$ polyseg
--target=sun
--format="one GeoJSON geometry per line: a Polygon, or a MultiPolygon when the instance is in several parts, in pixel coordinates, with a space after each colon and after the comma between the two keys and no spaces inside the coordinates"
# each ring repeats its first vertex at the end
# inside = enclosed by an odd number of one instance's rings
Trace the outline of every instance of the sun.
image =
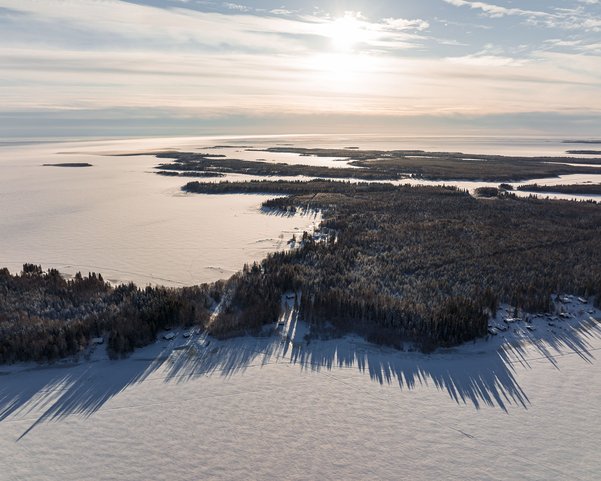
{"type": "Polygon", "coordinates": [[[363,40],[365,33],[362,23],[354,14],[347,13],[344,17],[339,18],[334,21],[328,26],[330,39],[331,38],[333,47],[339,51],[352,51],[356,45],[363,40]]]}
{"type": "Polygon", "coordinates": [[[330,47],[307,57],[303,63],[307,71],[307,84],[330,94],[362,94],[371,88],[376,82],[375,73],[382,70],[381,62],[369,47],[377,41],[377,33],[359,12],[347,12],[342,16],[320,24],[320,34],[331,41],[330,47]]]}

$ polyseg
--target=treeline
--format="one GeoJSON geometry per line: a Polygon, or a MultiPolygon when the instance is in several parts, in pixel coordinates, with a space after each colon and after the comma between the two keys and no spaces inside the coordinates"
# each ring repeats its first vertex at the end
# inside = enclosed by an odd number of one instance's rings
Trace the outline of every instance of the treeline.
{"type": "Polygon", "coordinates": [[[177,177],[184,177],[207,178],[217,178],[226,176],[225,174],[217,172],[207,172],[189,171],[181,172],[170,170],[172,171],[162,171],[160,170],[155,173],[162,176],[177,177]]]}
{"type": "MultiPolygon", "coordinates": [[[[568,292],[588,297],[601,295],[601,208],[594,204],[548,201],[501,196],[497,202],[483,202],[455,189],[404,186],[385,192],[369,192],[344,195],[317,191],[269,201],[265,205],[286,209],[305,205],[310,198],[313,206],[324,210],[323,228],[336,233],[335,242],[315,242],[307,236],[299,249],[271,255],[251,272],[240,274],[238,282],[246,287],[243,306],[261,306],[261,317],[252,317],[253,322],[273,322],[278,317],[279,295],[288,290],[298,292],[301,316],[316,327],[331,325],[342,331],[355,331],[374,341],[397,344],[404,340],[417,341],[424,349],[453,345],[486,334],[488,316],[495,312],[500,302],[507,302],[525,311],[547,311],[552,309],[551,294],[558,292],[568,292]],[[256,293],[249,286],[260,285],[256,293]]],[[[244,327],[243,308],[231,312],[222,330],[227,331],[231,325],[239,332],[244,327]]],[[[220,331],[218,316],[212,329],[220,331]]]]}
{"type": "Polygon", "coordinates": [[[290,181],[278,180],[274,181],[264,180],[253,180],[245,182],[235,182],[225,181],[217,183],[190,182],[183,186],[182,190],[186,192],[209,194],[236,194],[240,193],[294,194],[335,193],[350,195],[369,192],[391,192],[397,187],[389,183],[374,183],[339,181],[319,179],[314,179],[309,181],[290,181]]]}
{"type": "Polygon", "coordinates": [[[208,321],[212,304],[220,299],[222,284],[175,289],[160,287],[137,288],[134,284],[111,286],[103,280],[102,276],[92,273],[85,277],[80,274],[69,280],[64,279],[55,268],[44,272],[40,266],[26,264],[20,274],[13,275],[6,269],[0,269],[0,363],[10,363],[20,361],[50,361],[79,353],[86,348],[93,337],[106,336],[109,353],[113,356],[119,356],[153,342],[159,330],[178,325],[204,327],[208,321]]]}
{"type": "Polygon", "coordinates": [[[557,185],[547,185],[530,184],[526,185],[521,185],[516,188],[521,191],[541,193],[551,193],[593,195],[601,195],[601,184],[589,184],[557,185]]]}
{"type": "MultiPolygon", "coordinates": [[[[568,154],[585,155],[592,155],[601,156],[601,150],[568,150],[567,152],[568,154]]],[[[595,159],[593,160],[597,160],[599,159],[595,159]]]]}

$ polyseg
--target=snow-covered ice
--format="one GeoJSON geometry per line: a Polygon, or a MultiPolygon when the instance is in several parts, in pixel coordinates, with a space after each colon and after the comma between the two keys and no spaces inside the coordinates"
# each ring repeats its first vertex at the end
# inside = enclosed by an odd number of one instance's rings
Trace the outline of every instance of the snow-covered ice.
{"type": "MultiPolygon", "coordinates": [[[[0,366],[0,481],[138,480],[259,479],[445,479],[597,480],[601,471],[601,371],[597,358],[601,350],[600,311],[574,298],[565,299],[556,318],[541,316],[505,324],[513,314],[507,306],[491,324],[497,334],[484,340],[427,355],[372,346],[359,337],[306,342],[307,328],[289,308],[280,325],[267,329],[264,337],[217,341],[191,331],[178,331],[120,362],[107,359],[105,343],[92,346],[88,356],[47,366],[28,365],[0,366]]],[[[320,218],[270,216],[260,212],[261,196],[185,196],[178,191],[184,180],[152,175],[155,157],[108,157],[93,152],[178,148],[191,150],[240,139],[204,139],[136,139],[2,147],[0,263],[16,270],[20,262],[37,262],[69,272],[98,270],[110,279],[178,285],[226,277],[246,263],[284,246],[292,234],[314,227],[320,218]],[[92,162],[92,170],[42,168],[41,163],[67,160],[92,162]]],[[[512,143],[505,153],[502,140],[479,141],[418,139],[366,141],[351,137],[330,139],[330,143],[379,148],[416,148],[498,153],[554,154],[564,151],[565,145],[534,140],[512,143]]],[[[299,146],[330,145],[322,138],[302,137],[299,146]]],[[[250,139],[254,145],[268,146],[285,139],[250,139]]],[[[555,183],[596,180],[590,177],[548,179],[555,183]]],[[[280,160],[255,151],[267,161],[280,160]]],[[[289,162],[315,161],[290,157],[289,162]]]]}
{"type": "Polygon", "coordinates": [[[67,480],[312,479],[443,479],[596,480],[601,469],[598,442],[601,437],[601,372],[596,356],[601,350],[600,311],[573,301],[563,308],[574,316],[551,327],[545,316],[515,323],[504,334],[428,355],[373,346],[356,337],[305,342],[307,327],[297,321],[293,309],[285,314],[283,327],[274,326],[270,336],[218,341],[196,333],[185,339],[178,330],[173,340],[160,340],[123,361],[107,360],[103,345],[95,347],[90,359],[47,366],[20,365],[0,367],[0,480],[67,480]],[[523,329],[526,324],[538,327],[534,333],[523,329]]]}

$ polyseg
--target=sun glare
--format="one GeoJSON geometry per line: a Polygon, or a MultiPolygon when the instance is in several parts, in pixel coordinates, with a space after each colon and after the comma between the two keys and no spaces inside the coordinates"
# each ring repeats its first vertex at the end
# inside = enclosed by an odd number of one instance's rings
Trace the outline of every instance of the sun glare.
{"type": "Polygon", "coordinates": [[[331,39],[331,48],[313,57],[308,61],[307,66],[312,73],[311,80],[323,88],[338,92],[347,92],[365,88],[369,85],[369,77],[374,72],[375,66],[374,60],[367,52],[363,52],[363,46],[368,45],[374,38],[374,33],[370,28],[368,23],[362,19],[361,14],[356,12],[346,12],[345,15],[322,25],[325,30],[324,34],[331,39]]]}
{"type": "Polygon", "coordinates": [[[341,93],[358,92],[371,88],[373,81],[373,75],[378,69],[377,60],[367,55],[341,52],[333,52],[331,53],[325,53],[311,58],[307,65],[310,75],[309,80],[315,88],[324,89],[333,92],[341,93]]]}
{"type": "Polygon", "coordinates": [[[361,40],[365,33],[361,23],[355,15],[347,14],[345,16],[336,20],[329,25],[329,33],[334,49],[341,51],[351,51],[361,40]]]}

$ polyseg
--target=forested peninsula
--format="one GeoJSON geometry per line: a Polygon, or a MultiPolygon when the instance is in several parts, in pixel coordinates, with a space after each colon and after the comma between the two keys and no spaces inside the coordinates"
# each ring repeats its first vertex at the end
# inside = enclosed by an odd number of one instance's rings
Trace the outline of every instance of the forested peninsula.
{"type": "MultiPolygon", "coordinates": [[[[262,261],[245,267],[231,278],[211,284],[183,288],[139,287],[132,284],[112,286],[96,273],[67,279],[55,270],[27,264],[18,275],[0,269],[0,363],[24,361],[49,361],[83,352],[93,339],[105,339],[110,354],[116,358],[154,341],[160,331],[177,326],[187,326],[221,338],[261,332],[264,326],[278,323],[283,298],[292,299],[300,317],[312,326],[309,338],[356,333],[373,342],[395,346],[408,341],[425,351],[444,346],[451,346],[487,335],[488,320],[502,302],[524,312],[544,312],[554,309],[552,294],[569,293],[597,301],[601,298],[601,205],[593,202],[555,201],[516,197],[508,184],[477,189],[475,197],[458,188],[396,185],[409,176],[423,178],[508,180],[574,173],[598,173],[598,169],[582,164],[582,159],[547,158],[527,158],[414,151],[388,151],[349,149],[302,149],[282,145],[265,151],[292,153],[308,157],[307,166],[229,159],[219,154],[156,152],[158,158],[171,160],[156,167],[158,174],[187,177],[220,177],[232,173],[258,175],[267,179],[244,182],[189,182],[181,189],[190,194],[266,194],[274,196],[263,203],[263,210],[289,215],[309,211],[321,211],[323,221],[318,231],[290,239],[290,249],[272,254],[262,261]],[[313,166],[310,161],[314,156],[347,159],[340,167],[313,166]],[[318,177],[308,181],[286,180],[298,175],[318,177]],[[268,180],[275,175],[285,180],[268,180]],[[353,182],[332,179],[353,178],[353,182]]],[[[567,193],[597,193],[598,185],[552,187],[567,193]]],[[[533,184],[519,189],[543,192],[544,188],[533,184]]],[[[598,163],[601,159],[585,159],[586,163],[598,163]]]]}
{"type": "Polygon", "coordinates": [[[320,210],[324,216],[320,231],[290,240],[294,249],[272,254],[261,262],[246,267],[226,281],[188,288],[138,287],[132,285],[110,286],[97,273],[66,280],[55,269],[45,272],[38,266],[26,265],[19,275],[0,269],[0,362],[47,361],[81,352],[93,337],[105,336],[110,354],[117,357],[154,341],[160,330],[176,326],[192,326],[220,338],[260,332],[263,326],[278,322],[283,296],[292,297],[302,319],[310,324],[313,336],[358,333],[373,342],[395,346],[409,340],[426,352],[440,346],[451,346],[486,335],[488,319],[504,301],[523,311],[541,312],[553,309],[552,294],[570,293],[597,300],[601,293],[601,206],[595,203],[539,200],[534,198],[518,198],[500,191],[494,199],[478,199],[456,188],[396,186],[390,184],[348,183],[319,180],[308,183],[273,181],[213,184],[193,182],[183,187],[187,192],[222,193],[261,192],[277,195],[263,204],[263,208],[288,213],[309,209],[320,210]]]}

